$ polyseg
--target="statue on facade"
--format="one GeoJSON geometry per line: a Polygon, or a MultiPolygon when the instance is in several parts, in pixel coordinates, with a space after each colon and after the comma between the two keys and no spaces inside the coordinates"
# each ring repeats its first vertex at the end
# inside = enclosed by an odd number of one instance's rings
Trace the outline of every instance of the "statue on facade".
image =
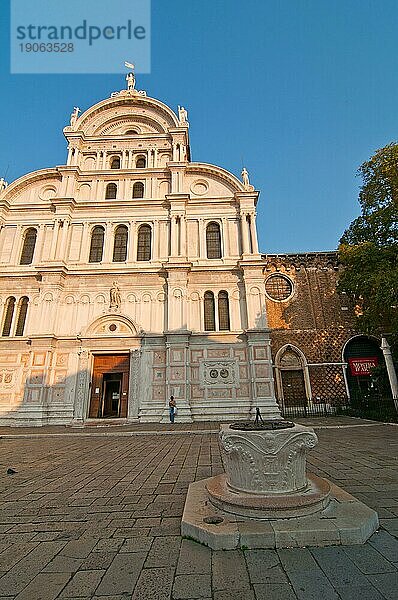
{"type": "Polygon", "coordinates": [[[249,174],[246,168],[244,166],[241,173],[242,180],[246,191],[252,191],[254,190],[254,186],[250,184],[249,175],[249,174]]]}
{"type": "Polygon", "coordinates": [[[74,107],[74,110],[71,115],[70,122],[70,126],[73,127],[74,127],[79,117],[79,113],[81,112],[79,107],[74,107]]]}
{"type": "Polygon", "coordinates": [[[0,181],[0,192],[5,190],[6,189],[8,185],[7,180],[6,182],[4,178],[1,178],[0,181]]]}
{"type": "Polygon", "coordinates": [[[119,308],[121,304],[121,296],[119,288],[117,282],[113,282],[113,284],[110,290],[110,308],[119,308]]]}
{"type": "Polygon", "coordinates": [[[131,91],[135,89],[135,82],[136,84],[135,76],[133,72],[129,72],[126,77],[127,84],[127,88],[130,92],[131,91]]]}
{"type": "Polygon", "coordinates": [[[178,106],[178,108],[179,120],[180,124],[186,124],[188,123],[187,119],[188,115],[187,110],[182,106],[178,106]]]}
{"type": "Polygon", "coordinates": [[[241,173],[241,175],[243,183],[246,188],[250,185],[249,176],[247,169],[244,166],[241,173]]]}

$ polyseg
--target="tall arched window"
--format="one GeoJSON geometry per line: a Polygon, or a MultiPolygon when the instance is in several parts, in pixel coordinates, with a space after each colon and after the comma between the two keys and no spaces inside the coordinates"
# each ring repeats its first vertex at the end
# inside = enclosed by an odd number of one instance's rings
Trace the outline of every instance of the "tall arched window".
{"type": "Polygon", "coordinates": [[[207,291],[204,295],[204,327],[205,331],[215,331],[216,327],[215,326],[215,303],[214,296],[213,292],[207,291]]]}
{"type": "Polygon", "coordinates": [[[117,193],[117,185],[114,183],[110,183],[106,186],[106,190],[105,199],[116,199],[117,193]]]}
{"type": "Polygon", "coordinates": [[[120,169],[121,167],[121,162],[120,157],[113,157],[111,160],[111,169],[120,169]]]}
{"type": "Polygon", "coordinates": [[[20,265],[28,265],[32,263],[33,259],[36,242],[37,236],[37,230],[34,228],[29,228],[25,233],[22,251],[20,261],[20,265]]]}
{"type": "Polygon", "coordinates": [[[136,163],[136,168],[145,168],[146,166],[146,158],[142,156],[141,156],[137,158],[136,163]]]}
{"type": "Polygon", "coordinates": [[[144,184],[141,182],[135,182],[133,186],[133,198],[143,198],[144,196],[144,184]]]}
{"type": "Polygon", "coordinates": [[[104,237],[105,231],[102,226],[96,226],[92,231],[91,240],[89,260],[90,263],[94,263],[101,262],[103,254],[104,237]]]}
{"type": "Polygon", "coordinates": [[[27,313],[29,301],[28,297],[22,297],[18,304],[18,312],[17,323],[15,332],[15,336],[23,336],[27,313]]]}
{"type": "Polygon", "coordinates": [[[207,259],[218,259],[222,257],[221,248],[221,235],[219,223],[212,222],[207,225],[206,232],[207,259]]]}
{"type": "Polygon", "coordinates": [[[113,258],[113,262],[125,262],[127,255],[128,233],[128,227],[124,225],[120,225],[115,229],[114,241],[113,258]]]}
{"type": "Polygon", "coordinates": [[[9,297],[6,302],[5,306],[5,310],[3,323],[2,336],[9,336],[10,334],[13,319],[15,304],[16,300],[15,297],[9,297]]]}
{"type": "Polygon", "coordinates": [[[230,330],[229,302],[228,293],[225,291],[220,291],[218,295],[218,310],[219,326],[219,330],[230,330]]]}
{"type": "Polygon", "coordinates": [[[148,225],[141,225],[138,232],[137,253],[137,261],[147,261],[151,260],[151,235],[152,237],[151,227],[148,225]]]}

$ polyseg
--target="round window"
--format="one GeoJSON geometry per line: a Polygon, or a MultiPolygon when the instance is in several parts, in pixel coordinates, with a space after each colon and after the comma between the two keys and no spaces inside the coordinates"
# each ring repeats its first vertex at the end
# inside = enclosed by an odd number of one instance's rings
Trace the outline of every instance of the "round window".
{"type": "Polygon", "coordinates": [[[273,299],[271,300],[282,301],[287,299],[293,294],[293,284],[291,280],[285,276],[279,275],[270,275],[266,281],[265,286],[266,292],[269,298],[273,299]]]}
{"type": "Polygon", "coordinates": [[[117,327],[115,324],[111,324],[109,327],[109,330],[112,332],[116,331],[117,327]]]}

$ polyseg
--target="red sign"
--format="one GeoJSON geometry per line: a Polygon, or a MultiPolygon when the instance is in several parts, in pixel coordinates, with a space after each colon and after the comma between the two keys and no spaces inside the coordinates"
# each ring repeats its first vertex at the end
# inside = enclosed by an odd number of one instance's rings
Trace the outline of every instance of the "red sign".
{"type": "Polygon", "coordinates": [[[366,375],[370,375],[370,370],[378,366],[378,357],[370,357],[368,358],[349,358],[348,361],[351,371],[351,375],[356,376],[366,375]]]}

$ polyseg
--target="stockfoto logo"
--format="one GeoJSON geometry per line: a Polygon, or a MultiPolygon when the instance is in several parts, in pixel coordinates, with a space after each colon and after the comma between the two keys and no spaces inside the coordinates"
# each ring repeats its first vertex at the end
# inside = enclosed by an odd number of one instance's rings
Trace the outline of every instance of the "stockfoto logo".
{"type": "Polygon", "coordinates": [[[88,24],[87,20],[84,20],[82,24],[76,27],[68,25],[36,25],[30,24],[26,26],[21,25],[16,28],[16,36],[18,40],[44,41],[87,40],[90,46],[96,41],[101,39],[110,40],[120,40],[124,38],[130,40],[135,39],[140,40],[144,40],[146,36],[145,26],[139,25],[134,26],[132,21],[129,19],[126,25],[107,25],[103,27],[88,24]]]}
{"type": "Polygon", "coordinates": [[[125,56],[134,56],[138,73],[150,73],[150,0],[113,0],[109,3],[96,0],[68,0],[68,2],[49,0],[11,0],[11,25],[10,29],[11,57],[11,73],[118,73],[125,56]]]}

